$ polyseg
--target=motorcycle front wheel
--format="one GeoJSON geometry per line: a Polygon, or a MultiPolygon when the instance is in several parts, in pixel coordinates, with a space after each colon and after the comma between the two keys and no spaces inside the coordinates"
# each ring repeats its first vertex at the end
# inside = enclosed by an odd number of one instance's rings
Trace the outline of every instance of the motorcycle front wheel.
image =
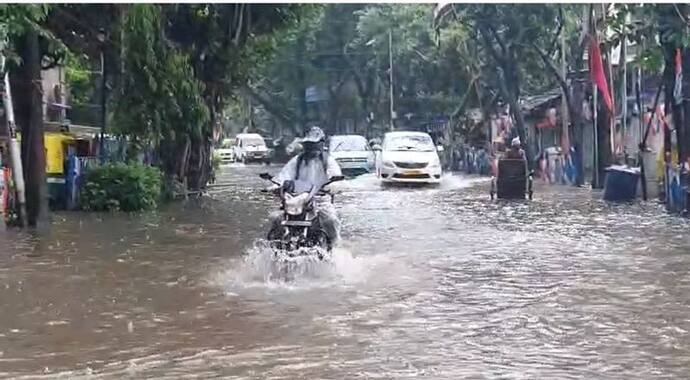
{"type": "MultiPolygon", "coordinates": [[[[332,244],[331,240],[327,234],[322,228],[313,232],[312,236],[310,236],[310,240],[313,246],[320,248],[330,253],[332,249],[332,244]]],[[[321,260],[323,258],[321,254],[319,254],[321,260]]]]}

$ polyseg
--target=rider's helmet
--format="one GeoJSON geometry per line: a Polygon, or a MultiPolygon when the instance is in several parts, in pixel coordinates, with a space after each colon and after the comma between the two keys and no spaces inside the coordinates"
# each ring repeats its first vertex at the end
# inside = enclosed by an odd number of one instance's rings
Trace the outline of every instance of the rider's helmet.
{"type": "Polygon", "coordinates": [[[307,156],[315,156],[321,153],[324,149],[325,139],[325,135],[322,129],[316,126],[310,128],[301,141],[303,146],[304,152],[307,156]]]}

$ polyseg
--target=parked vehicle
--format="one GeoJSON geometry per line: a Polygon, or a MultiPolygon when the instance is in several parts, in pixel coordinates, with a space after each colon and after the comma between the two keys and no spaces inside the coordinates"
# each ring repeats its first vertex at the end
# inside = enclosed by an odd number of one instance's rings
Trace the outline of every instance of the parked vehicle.
{"type": "Polygon", "coordinates": [[[236,136],[234,148],[234,156],[236,160],[244,163],[253,162],[265,162],[268,158],[268,149],[264,140],[259,134],[253,133],[243,133],[236,136]]]}
{"type": "Polygon", "coordinates": [[[327,233],[320,225],[317,211],[314,204],[314,196],[319,195],[328,195],[323,188],[334,182],[344,180],[342,176],[334,177],[322,186],[317,188],[310,184],[302,181],[294,181],[281,185],[277,182],[273,181],[273,177],[267,173],[261,173],[260,177],[282,187],[277,190],[281,203],[281,209],[283,213],[280,228],[273,228],[268,232],[267,239],[273,248],[286,253],[288,258],[313,254],[317,255],[319,259],[324,259],[324,253],[330,252],[332,248],[332,243],[327,233]],[[320,248],[314,251],[309,248],[320,248]]]}
{"type": "Polygon", "coordinates": [[[492,200],[495,197],[502,199],[525,199],[526,195],[530,201],[533,196],[533,172],[528,171],[525,159],[505,158],[498,159],[497,172],[497,176],[492,178],[490,194],[492,200]]]}
{"type": "Polygon", "coordinates": [[[271,162],[275,161],[276,152],[276,148],[278,145],[278,141],[277,141],[270,137],[264,137],[264,140],[267,147],[267,152],[266,159],[264,160],[266,164],[270,164],[271,162]]]}
{"type": "Polygon", "coordinates": [[[382,146],[375,145],[375,149],[381,151],[377,156],[376,170],[378,176],[385,183],[395,182],[412,183],[426,183],[437,184],[441,182],[442,169],[438,153],[444,150],[442,146],[435,146],[430,136],[423,132],[390,132],[385,134],[382,146]]]}
{"type": "Polygon", "coordinates": [[[226,164],[230,163],[235,162],[235,158],[233,145],[234,141],[233,139],[224,139],[219,148],[215,149],[215,153],[219,156],[222,164],[226,164]]]}
{"type": "Polygon", "coordinates": [[[375,166],[375,154],[369,145],[365,137],[358,135],[335,135],[330,138],[328,152],[337,161],[340,166],[342,172],[346,175],[357,175],[372,172],[375,166]]]}

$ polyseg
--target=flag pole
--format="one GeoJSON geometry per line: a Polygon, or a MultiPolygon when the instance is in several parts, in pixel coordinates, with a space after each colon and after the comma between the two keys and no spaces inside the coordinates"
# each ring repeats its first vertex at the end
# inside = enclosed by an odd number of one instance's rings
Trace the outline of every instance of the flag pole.
{"type": "MultiPolygon", "coordinates": [[[[627,107],[628,103],[627,100],[628,96],[627,87],[627,36],[624,31],[622,40],[621,53],[623,63],[622,78],[622,84],[621,95],[622,99],[621,108],[621,115],[622,137],[623,150],[627,152],[626,148],[627,134],[627,107]]],[[[629,20],[629,13],[626,17],[626,22],[630,21],[629,20]]]]}
{"type": "MultiPolygon", "coordinates": [[[[570,154],[570,146],[569,123],[568,106],[566,98],[566,91],[564,88],[562,96],[561,112],[562,114],[562,133],[563,135],[561,140],[563,148],[568,149],[563,152],[564,156],[570,154]]],[[[561,68],[563,79],[567,78],[566,46],[565,33],[561,33],[561,68]]],[[[560,21],[565,23],[565,20],[560,21]]]]}
{"type": "Polygon", "coordinates": [[[592,83],[593,97],[593,130],[594,152],[594,161],[593,169],[594,186],[592,187],[599,188],[599,162],[598,139],[598,92],[596,83],[592,83]]]}

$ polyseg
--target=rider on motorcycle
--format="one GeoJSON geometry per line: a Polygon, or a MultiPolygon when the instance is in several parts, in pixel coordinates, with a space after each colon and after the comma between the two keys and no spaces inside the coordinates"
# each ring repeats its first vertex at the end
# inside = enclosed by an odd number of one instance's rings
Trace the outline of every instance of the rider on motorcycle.
{"type": "MultiPolygon", "coordinates": [[[[312,127],[301,141],[302,152],[290,160],[283,168],[275,180],[283,186],[290,186],[292,181],[301,181],[306,182],[317,188],[328,182],[330,178],[342,175],[341,170],[336,160],[324,152],[325,144],[325,133],[318,127],[312,127]]],[[[321,196],[317,195],[314,199],[319,222],[333,244],[339,239],[339,222],[333,205],[330,196],[321,196]]],[[[280,228],[282,212],[271,213],[271,231],[280,228]]]]}

